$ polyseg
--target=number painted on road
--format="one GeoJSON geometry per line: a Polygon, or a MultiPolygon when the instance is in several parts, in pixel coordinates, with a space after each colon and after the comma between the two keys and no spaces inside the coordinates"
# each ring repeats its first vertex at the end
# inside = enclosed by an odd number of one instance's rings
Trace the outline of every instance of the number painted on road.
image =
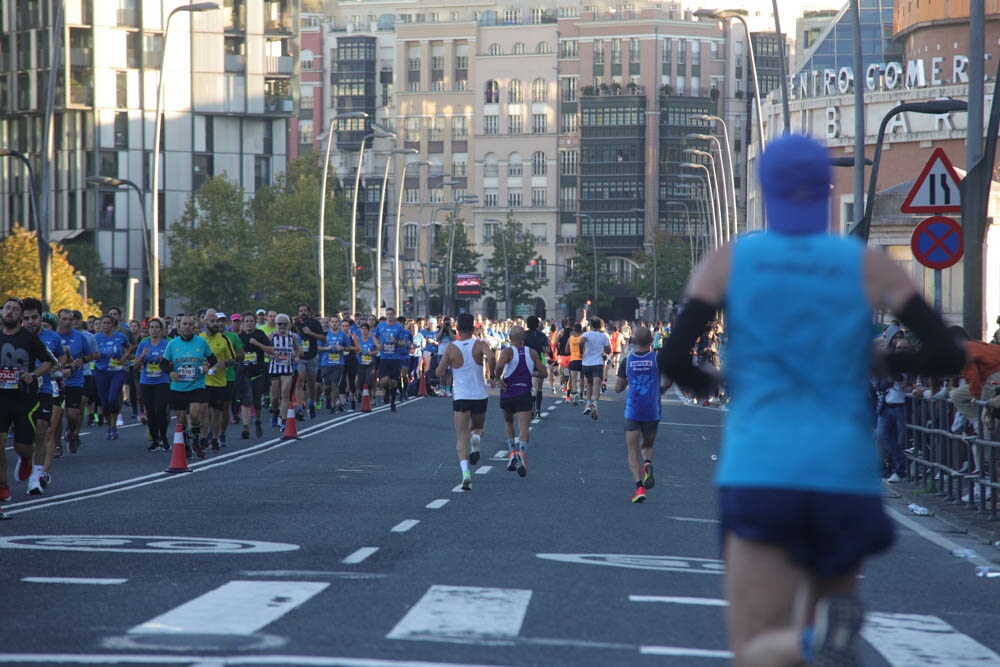
{"type": "Polygon", "coordinates": [[[684,557],[617,554],[566,554],[542,553],[536,554],[538,558],[560,562],[616,567],[631,569],[635,569],[720,575],[724,573],[724,564],[721,560],[684,557]]]}
{"type": "Polygon", "coordinates": [[[211,538],[164,536],[67,535],[0,537],[0,548],[14,549],[101,552],[180,554],[237,553],[272,553],[298,550],[300,546],[292,544],[211,538]]]}

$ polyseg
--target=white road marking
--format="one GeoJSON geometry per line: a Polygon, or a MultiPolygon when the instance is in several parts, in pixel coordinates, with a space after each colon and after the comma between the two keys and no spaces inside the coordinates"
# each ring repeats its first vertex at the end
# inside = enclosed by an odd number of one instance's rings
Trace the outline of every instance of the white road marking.
{"type": "Polygon", "coordinates": [[[94,585],[116,585],[125,583],[129,580],[122,578],[85,578],[63,577],[23,577],[21,581],[27,583],[77,584],[94,585]]]}
{"type": "Polygon", "coordinates": [[[330,583],[283,581],[231,581],[215,590],[192,600],[129,630],[129,634],[196,634],[248,636],[256,632],[305,602],[328,587],[330,583]]]}
{"type": "Polygon", "coordinates": [[[729,659],[734,656],[731,652],[724,650],[709,650],[680,647],[654,646],[641,646],[639,652],[643,655],[668,656],[675,657],[693,657],[708,658],[729,659]]]}
{"type": "Polygon", "coordinates": [[[861,635],[894,667],[919,667],[935,665],[946,665],[950,667],[968,667],[1000,664],[1000,655],[966,635],[957,631],[950,625],[938,617],[912,614],[867,613],[861,635]]]}
{"type": "Polygon", "coordinates": [[[513,642],[519,634],[532,594],[529,590],[435,585],[431,587],[386,636],[390,639],[468,643],[506,644],[513,642]]]}
{"type": "Polygon", "coordinates": [[[488,667],[482,663],[449,663],[412,660],[393,660],[369,658],[290,655],[243,655],[209,656],[187,655],[177,653],[132,655],[122,653],[104,654],[39,654],[0,654],[0,664],[25,664],[32,663],[46,665],[64,664],[69,665],[121,665],[126,664],[149,665],[181,665],[188,667],[195,665],[224,665],[231,667],[242,665],[262,665],[284,667],[300,666],[305,667],[488,667]]]}
{"type": "Polygon", "coordinates": [[[683,522],[705,523],[710,524],[717,524],[721,522],[716,519],[695,518],[691,517],[682,517],[670,516],[665,518],[683,522]]]}
{"type": "Polygon", "coordinates": [[[379,550],[379,547],[362,547],[357,550],[345,558],[341,562],[344,564],[357,564],[362,562],[379,550]]]}
{"type": "Polygon", "coordinates": [[[725,567],[723,562],[719,560],[678,556],[662,556],[619,554],[555,553],[538,553],[535,557],[559,562],[659,571],[684,572],[688,573],[722,575],[725,567]]]}
{"type": "Polygon", "coordinates": [[[445,506],[450,501],[447,499],[436,499],[425,506],[426,508],[431,509],[439,509],[445,506]]]}
{"type": "Polygon", "coordinates": [[[722,607],[728,606],[728,602],[722,599],[690,597],[656,596],[646,595],[629,595],[629,601],[634,602],[648,602],[687,605],[722,607]]]}
{"type": "Polygon", "coordinates": [[[493,455],[492,460],[502,461],[506,461],[508,457],[508,450],[499,450],[493,455]]]}
{"type": "Polygon", "coordinates": [[[416,526],[420,521],[413,519],[408,519],[401,522],[392,528],[390,532],[401,533],[406,532],[416,526]]]}
{"type": "Polygon", "coordinates": [[[711,428],[722,428],[723,424],[705,424],[687,423],[683,423],[669,422],[661,421],[660,424],[663,425],[679,427],[711,428]]]}
{"type": "Polygon", "coordinates": [[[483,466],[478,469],[477,469],[475,474],[482,475],[489,473],[492,470],[492,466],[483,466]]]}

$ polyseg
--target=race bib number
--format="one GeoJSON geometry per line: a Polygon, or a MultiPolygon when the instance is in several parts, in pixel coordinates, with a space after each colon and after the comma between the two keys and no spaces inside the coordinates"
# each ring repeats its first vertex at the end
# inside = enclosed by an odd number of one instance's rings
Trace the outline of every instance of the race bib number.
{"type": "Polygon", "coordinates": [[[285,352],[280,352],[276,354],[276,360],[282,363],[286,363],[289,361],[290,357],[289,353],[285,352]]]}
{"type": "Polygon", "coordinates": [[[256,364],[258,357],[256,352],[246,352],[244,359],[244,363],[249,365],[252,364],[256,364]]]}
{"type": "Polygon", "coordinates": [[[8,369],[0,369],[0,389],[17,389],[18,387],[20,372],[15,369],[8,369]]]}
{"type": "Polygon", "coordinates": [[[116,358],[111,358],[109,362],[109,370],[117,370],[122,368],[120,360],[116,358]]]}
{"type": "Polygon", "coordinates": [[[302,344],[302,348],[303,352],[307,352],[310,350],[311,342],[310,340],[303,340],[302,344]]]}
{"type": "Polygon", "coordinates": [[[162,375],[161,366],[157,363],[147,363],[145,367],[146,375],[149,377],[158,377],[162,375]]]}
{"type": "Polygon", "coordinates": [[[372,355],[368,354],[364,354],[363,356],[362,354],[362,364],[369,365],[372,363],[372,355]]]}
{"type": "Polygon", "coordinates": [[[390,354],[394,353],[395,349],[395,345],[391,343],[387,343],[382,345],[382,351],[390,354]]]}
{"type": "Polygon", "coordinates": [[[328,363],[339,364],[340,360],[340,356],[339,353],[328,353],[327,358],[328,363]]]}
{"type": "Polygon", "coordinates": [[[180,367],[177,371],[179,377],[181,381],[192,381],[196,379],[197,375],[197,369],[192,366],[183,366],[185,367],[180,367]]]}

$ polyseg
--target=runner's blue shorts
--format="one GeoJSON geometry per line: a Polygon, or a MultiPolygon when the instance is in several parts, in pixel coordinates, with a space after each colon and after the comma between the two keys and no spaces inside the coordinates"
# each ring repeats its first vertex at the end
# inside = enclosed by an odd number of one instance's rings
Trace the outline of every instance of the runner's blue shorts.
{"type": "Polygon", "coordinates": [[[784,550],[791,560],[814,576],[825,578],[839,577],[855,571],[867,557],[888,549],[894,541],[894,524],[885,511],[880,497],[854,494],[773,488],[724,487],[719,489],[722,540],[729,533],[746,540],[763,542],[784,550]]]}

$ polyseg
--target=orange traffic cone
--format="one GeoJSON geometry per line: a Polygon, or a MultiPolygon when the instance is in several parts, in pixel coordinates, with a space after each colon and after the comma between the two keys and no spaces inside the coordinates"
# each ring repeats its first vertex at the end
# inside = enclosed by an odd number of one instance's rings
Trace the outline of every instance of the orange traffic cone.
{"type": "Polygon", "coordinates": [[[420,372],[421,370],[419,385],[418,396],[425,397],[429,394],[427,393],[426,380],[426,360],[421,358],[420,365],[420,372]]]}
{"type": "Polygon", "coordinates": [[[184,438],[183,426],[178,422],[176,429],[171,451],[171,458],[170,465],[165,472],[170,473],[179,473],[192,472],[188,466],[184,438]]]}
{"type": "Polygon", "coordinates": [[[297,432],[296,413],[296,406],[294,398],[290,401],[286,416],[284,430],[281,439],[285,440],[300,439],[297,432]]]}
{"type": "Polygon", "coordinates": [[[369,389],[366,383],[363,387],[361,405],[361,412],[366,413],[373,411],[372,410],[369,389]]]}

